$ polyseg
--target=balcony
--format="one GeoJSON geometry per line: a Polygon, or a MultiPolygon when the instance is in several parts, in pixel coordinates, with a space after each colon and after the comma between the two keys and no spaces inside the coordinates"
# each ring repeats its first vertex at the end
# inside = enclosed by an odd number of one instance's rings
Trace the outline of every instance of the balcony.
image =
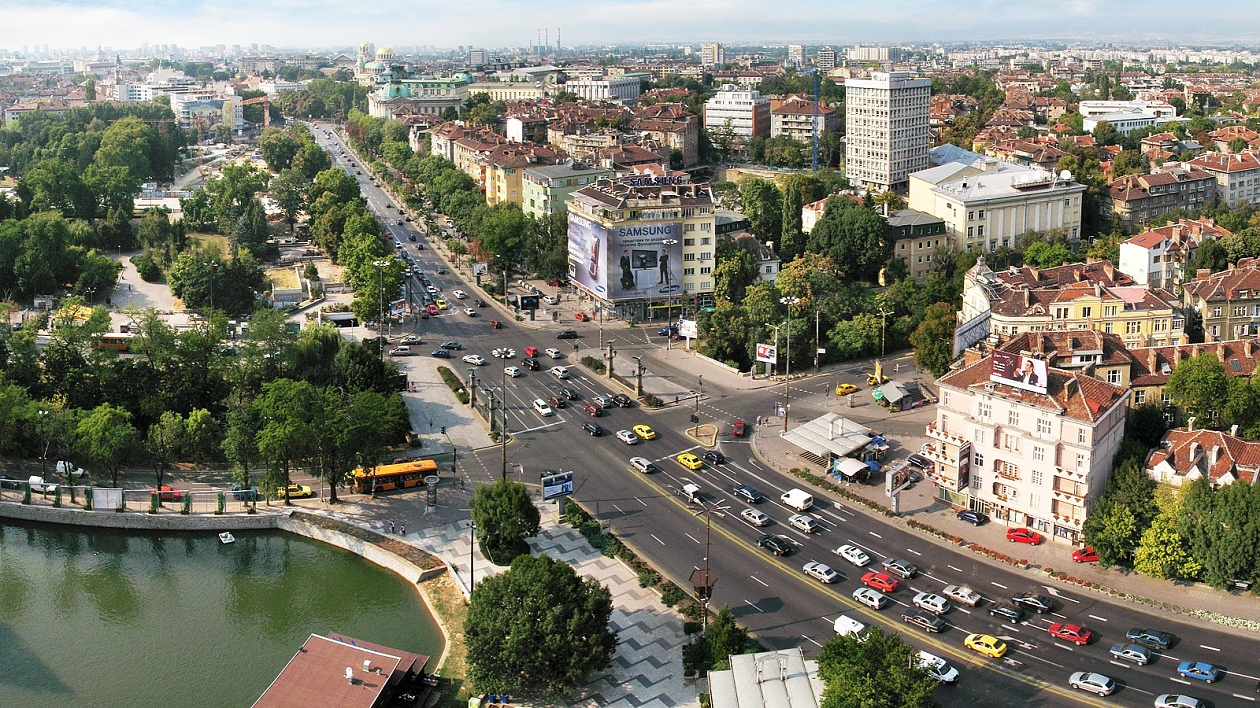
{"type": "Polygon", "coordinates": [[[1071,500],[1084,500],[1086,488],[1085,485],[1061,478],[1056,477],[1053,489],[1055,494],[1067,497],[1071,500]]]}
{"type": "Polygon", "coordinates": [[[1012,469],[1002,466],[997,468],[996,475],[1001,478],[1018,482],[1022,479],[1017,470],[1012,469]]]}
{"type": "Polygon", "coordinates": [[[960,447],[967,442],[963,437],[938,429],[934,423],[929,423],[926,427],[926,432],[929,438],[948,443],[953,444],[960,447]]]}

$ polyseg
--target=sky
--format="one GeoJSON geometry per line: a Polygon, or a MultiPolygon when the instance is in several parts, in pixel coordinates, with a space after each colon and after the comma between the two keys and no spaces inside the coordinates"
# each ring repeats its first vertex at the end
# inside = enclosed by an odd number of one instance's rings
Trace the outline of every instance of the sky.
{"type": "Polygon", "coordinates": [[[0,0],[0,50],[20,51],[23,46],[132,48],[144,44],[174,43],[184,47],[261,43],[279,47],[337,47],[372,41],[378,46],[523,47],[534,42],[541,27],[550,27],[553,46],[557,27],[565,46],[657,42],[698,43],[704,41],[802,43],[904,42],[1066,38],[1086,40],[1208,42],[1232,40],[1260,45],[1260,4],[1251,0],[1215,0],[1209,4],[1179,0],[1146,0],[1140,3],[1102,0],[795,0],[442,0],[111,0],[0,0]]]}

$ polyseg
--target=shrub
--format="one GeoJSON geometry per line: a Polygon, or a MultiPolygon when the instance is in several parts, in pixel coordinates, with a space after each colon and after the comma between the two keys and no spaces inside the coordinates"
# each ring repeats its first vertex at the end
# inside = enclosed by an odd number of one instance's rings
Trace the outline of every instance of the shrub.
{"type": "Polygon", "coordinates": [[[663,406],[663,403],[660,398],[653,394],[649,394],[644,395],[643,401],[646,406],[653,408],[659,408],[663,406]]]}
{"type": "Polygon", "coordinates": [[[159,282],[162,278],[162,272],[161,265],[150,250],[145,250],[144,252],[130,259],[142,279],[147,282],[159,282]]]}
{"type": "Polygon", "coordinates": [[[588,356],[583,356],[580,361],[582,365],[598,374],[602,374],[606,372],[606,367],[603,361],[594,357],[588,356]]]}
{"type": "Polygon", "coordinates": [[[689,636],[697,634],[702,631],[702,625],[698,622],[688,620],[684,622],[684,633],[689,636]]]}
{"type": "Polygon", "coordinates": [[[640,588],[646,588],[656,586],[660,581],[660,576],[658,573],[651,571],[640,571],[638,574],[638,580],[640,588]]]}
{"type": "Polygon", "coordinates": [[[666,582],[663,587],[661,600],[667,607],[673,607],[686,598],[686,595],[678,586],[671,582],[666,582]]]}

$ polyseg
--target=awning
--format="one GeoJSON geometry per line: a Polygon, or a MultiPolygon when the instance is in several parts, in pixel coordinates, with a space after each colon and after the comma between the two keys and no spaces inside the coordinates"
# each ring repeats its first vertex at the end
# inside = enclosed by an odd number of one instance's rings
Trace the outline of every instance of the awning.
{"type": "Polygon", "coordinates": [[[870,429],[842,417],[835,413],[827,413],[819,417],[796,427],[782,434],[783,439],[817,456],[825,459],[829,456],[846,457],[870,443],[872,436],[870,429]]]}
{"type": "Polygon", "coordinates": [[[848,478],[852,478],[857,477],[869,471],[868,465],[862,462],[852,458],[842,458],[834,461],[832,468],[832,474],[836,476],[842,476],[848,478]]]}
{"type": "Polygon", "coordinates": [[[895,404],[908,395],[908,393],[903,385],[895,380],[884,384],[875,390],[873,394],[877,400],[882,399],[887,400],[890,404],[895,404]]]}

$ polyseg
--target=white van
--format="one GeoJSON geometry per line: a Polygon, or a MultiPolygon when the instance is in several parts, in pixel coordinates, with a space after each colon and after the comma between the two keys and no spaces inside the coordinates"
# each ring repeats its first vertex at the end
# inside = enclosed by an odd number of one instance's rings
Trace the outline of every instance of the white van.
{"type": "Polygon", "coordinates": [[[847,616],[839,616],[834,624],[834,629],[837,634],[842,635],[860,635],[867,629],[866,625],[854,619],[847,616]]]}
{"type": "Polygon", "coordinates": [[[533,406],[537,413],[544,417],[553,415],[554,411],[544,399],[535,399],[533,402],[533,406]]]}
{"type": "Polygon", "coordinates": [[[37,492],[51,492],[56,490],[58,484],[52,483],[47,483],[42,476],[35,475],[29,477],[28,482],[32,491],[37,492]]]}
{"type": "Polygon", "coordinates": [[[682,492],[682,496],[691,504],[697,504],[702,502],[699,485],[691,483],[683,485],[682,492]]]}
{"type": "Polygon", "coordinates": [[[784,505],[801,512],[809,510],[813,504],[813,496],[797,488],[793,488],[781,496],[781,501],[784,505]]]}

